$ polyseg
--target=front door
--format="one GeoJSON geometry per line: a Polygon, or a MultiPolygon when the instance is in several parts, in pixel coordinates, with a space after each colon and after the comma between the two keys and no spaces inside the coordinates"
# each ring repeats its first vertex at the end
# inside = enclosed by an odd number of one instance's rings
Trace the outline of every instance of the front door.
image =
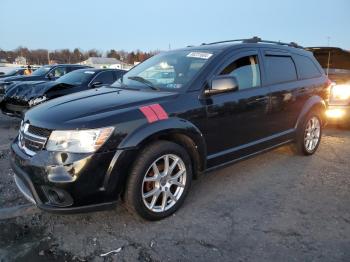
{"type": "Polygon", "coordinates": [[[236,77],[239,85],[238,91],[213,95],[207,99],[207,132],[206,136],[208,155],[208,167],[220,164],[241,156],[250,153],[250,149],[262,139],[271,135],[267,123],[269,104],[269,89],[261,84],[261,72],[259,54],[257,50],[250,50],[235,55],[230,59],[223,63],[223,65],[218,71],[216,75],[230,75],[236,77]]]}

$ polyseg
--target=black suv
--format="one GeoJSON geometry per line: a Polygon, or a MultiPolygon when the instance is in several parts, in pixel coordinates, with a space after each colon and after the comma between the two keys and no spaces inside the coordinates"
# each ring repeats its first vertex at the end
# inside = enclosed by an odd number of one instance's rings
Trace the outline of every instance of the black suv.
{"type": "Polygon", "coordinates": [[[62,213],[103,209],[116,203],[119,196],[123,199],[127,208],[146,219],[155,220],[169,216],[181,206],[190,188],[192,179],[204,172],[288,143],[295,143],[297,149],[304,155],[312,155],[318,148],[321,138],[325,108],[330,84],[322,69],[311,53],[294,44],[264,41],[256,38],[245,40],[220,42],[161,53],[134,67],[112,86],[77,93],[49,101],[28,111],[23,119],[18,136],[11,146],[11,161],[17,185],[24,195],[43,210],[62,213]],[[170,75],[164,80],[163,74],[170,75]]]}
{"type": "Polygon", "coordinates": [[[125,71],[116,69],[94,69],[89,68],[83,69],[75,70],[61,77],[57,81],[39,82],[41,81],[34,82],[32,81],[18,82],[8,88],[1,104],[2,112],[7,115],[21,117],[26,110],[51,99],[77,92],[112,84],[125,73],[125,71]]]}

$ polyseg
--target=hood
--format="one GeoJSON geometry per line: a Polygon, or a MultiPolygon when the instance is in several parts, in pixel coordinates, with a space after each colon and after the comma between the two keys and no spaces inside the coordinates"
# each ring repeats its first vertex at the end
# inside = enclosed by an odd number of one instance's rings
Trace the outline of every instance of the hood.
{"type": "Polygon", "coordinates": [[[95,128],[113,125],[126,121],[132,121],[135,116],[135,110],[141,118],[142,116],[138,111],[138,107],[152,103],[160,103],[166,100],[172,99],[176,97],[179,93],[168,92],[118,89],[110,87],[101,87],[101,88],[75,93],[48,101],[33,108],[26,113],[24,121],[28,121],[33,125],[44,128],[51,129],[59,129],[63,130],[87,128],[95,128]]]}
{"type": "Polygon", "coordinates": [[[28,75],[30,76],[17,75],[19,76],[13,76],[1,78],[1,81],[5,82],[20,81],[33,81],[45,78],[42,76],[34,76],[28,75]]]}
{"type": "Polygon", "coordinates": [[[6,98],[13,98],[24,101],[29,101],[30,99],[39,97],[45,94],[46,91],[53,87],[57,85],[58,84],[54,82],[38,81],[27,81],[23,82],[17,82],[14,84],[8,87],[6,91],[6,98]]]}

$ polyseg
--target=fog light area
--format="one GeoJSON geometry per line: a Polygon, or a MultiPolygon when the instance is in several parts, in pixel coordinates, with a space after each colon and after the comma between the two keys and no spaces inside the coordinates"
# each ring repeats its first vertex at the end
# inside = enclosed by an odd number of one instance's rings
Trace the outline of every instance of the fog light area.
{"type": "Polygon", "coordinates": [[[326,116],[329,118],[342,118],[345,114],[345,110],[341,109],[328,109],[326,112],[326,116]]]}

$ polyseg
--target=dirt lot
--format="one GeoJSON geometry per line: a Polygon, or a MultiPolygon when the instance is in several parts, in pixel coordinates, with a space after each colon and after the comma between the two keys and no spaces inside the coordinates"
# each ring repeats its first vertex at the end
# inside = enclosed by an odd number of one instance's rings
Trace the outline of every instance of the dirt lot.
{"type": "Polygon", "coordinates": [[[170,218],[157,222],[147,222],[130,216],[122,206],[110,211],[78,215],[60,216],[40,212],[34,208],[23,206],[27,202],[15,188],[8,162],[8,151],[6,146],[16,134],[20,122],[0,116],[0,209],[0,218],[2,210],[22,205],[20,212],[27,214],[14,218],[0,220],[0,261],[157,261],[332,261],[350,261],[350,131],[329,129],[325,132],[321,146],[317,154],[311,157],[294,156],[288,146],[276,150],[205,175],[194,183],[190,194],[182,209],[170,218]],[[100,255],[112,250],[119,251],[101,258],[100,255]]]}

